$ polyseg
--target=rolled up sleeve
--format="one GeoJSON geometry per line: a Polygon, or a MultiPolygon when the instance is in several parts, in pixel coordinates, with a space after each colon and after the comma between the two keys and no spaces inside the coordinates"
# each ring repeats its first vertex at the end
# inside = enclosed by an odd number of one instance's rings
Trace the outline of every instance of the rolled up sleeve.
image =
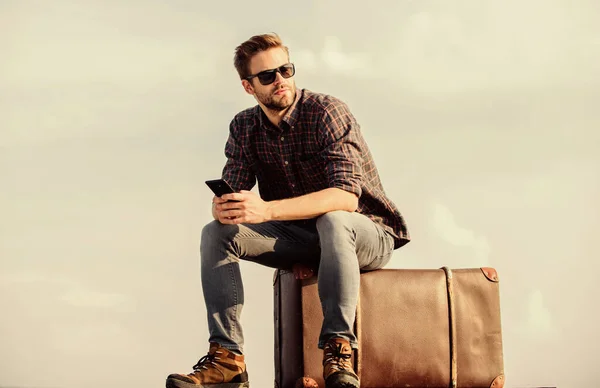
{"type": "Polygon", "coordinates": [[[324,147],[321,153],[322,158],[326,161],[326,170],[329,187],[341,189],[356,194],[359,198],[362,193],[362,163],[363,143],[359,125],[345,104],[341,103],[326,107],[325,111],[322,118],[321,133],[321,137],[324,147]]]}
{"type": "Polygon", "coordinates": [[[230,184],[230,185],[236,192],[242,190],[251,190],[254,186],[256,182],[256,177],[244,154],[244,151],[237,138],[236,133],[236,125],[235,120],[232,120],[230,126],[229,135],[225,147],[225,155],[227,159],[222,172],[222,178],[230,184]]]}

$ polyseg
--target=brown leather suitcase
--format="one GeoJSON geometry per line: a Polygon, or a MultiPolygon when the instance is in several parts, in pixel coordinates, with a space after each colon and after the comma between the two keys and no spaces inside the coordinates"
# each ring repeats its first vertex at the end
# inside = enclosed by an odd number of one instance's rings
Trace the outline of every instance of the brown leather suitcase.
{"type": "MultiPolygon", "coordinates": [[[[361,274],[361,284],[355,324],[355,330],[360,348],[354,352],[352,360],[361,382],[361,388],[396,388],[400,387],[423,388],[461,387],[468,388],[502,388],[505,382],[501,325],[498,275],[493,268],[450,269],[445,267],[438,269],[382,269],[361,274]]],[[[292,271],[276,270],[274,277],[275,388],[325,387],[322,375],[322,350],[318,349],[317,342],[323,318],[318,292],[316,276],[296,281],[292,271]]]]}

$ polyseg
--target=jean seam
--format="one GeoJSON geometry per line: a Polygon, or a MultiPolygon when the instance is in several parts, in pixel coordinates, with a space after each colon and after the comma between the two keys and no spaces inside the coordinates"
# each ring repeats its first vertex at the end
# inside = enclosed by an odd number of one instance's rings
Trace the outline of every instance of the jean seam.
{"type": "MultiPolygon", "coordinates": [[[[235,280],[235,276],[233,266],[229,266],[230,279],[234,286],[233,288],[234,292],[233,299],[234,297],[233,311],[234,309],[232,320],[234,320],[236,316],[237,318],[238,301],[237,288],[237,284],[235,280]]],[[[228,329],[231,331],[231,338],[233,339],[235,336],[236,332],[235,328],[238,321],[232,323],[234,324],[228,329]]]]}
{"type": "Polygon", "coordinates": [[[240,237],[236,236],[232,239],[235,240],[241,239],[250,240],[267,240],[282,241],[292,243],[307,245],[310,245],[314,243],[312,242],[308,242],[300,241],[289,239],[278,238],[252,237],[240,237]]]}

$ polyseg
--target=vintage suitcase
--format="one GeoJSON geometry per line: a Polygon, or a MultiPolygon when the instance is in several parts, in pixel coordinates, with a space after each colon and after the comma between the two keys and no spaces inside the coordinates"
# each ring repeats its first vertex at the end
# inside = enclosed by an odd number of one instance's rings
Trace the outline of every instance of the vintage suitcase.
{"type": "MultiPolygon", "coordinates": [[[[462,387],[467,388],[503,388],[505,379],[504,373],[498,274],[493,268],[476,268],[450,269],[445,267],[438,269],[382,269],[361,274],[360,293],[355,325],[359,348],[353,355],[353,363],[361,381],[361,388],[397,388],[401,387],[422,388],[462,387]]],[[[274,312],[275,388],[325,387],[322,375],[322,350],[318,349],[317,342],[323,318],[318,292],[316,276],[296,281],[292,271],[276,270],[274,276],[274,312]]]]}

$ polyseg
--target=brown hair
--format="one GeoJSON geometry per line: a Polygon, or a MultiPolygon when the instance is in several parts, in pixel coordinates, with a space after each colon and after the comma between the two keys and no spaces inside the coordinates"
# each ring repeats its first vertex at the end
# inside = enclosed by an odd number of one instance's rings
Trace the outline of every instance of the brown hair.
{"type": "Polygon", "coordinates": [[[289,51],[280,38],[276,33],[272,33],[268,34],[264,34],[252,36],[252,37],[235,48],[234,65],[241,79],[247,78],[250,74],[249,64],[252,57],[256,54],[262,51],[265,51],[272,48],[280,48],[284,49],[289,58],[289,51]]]}

